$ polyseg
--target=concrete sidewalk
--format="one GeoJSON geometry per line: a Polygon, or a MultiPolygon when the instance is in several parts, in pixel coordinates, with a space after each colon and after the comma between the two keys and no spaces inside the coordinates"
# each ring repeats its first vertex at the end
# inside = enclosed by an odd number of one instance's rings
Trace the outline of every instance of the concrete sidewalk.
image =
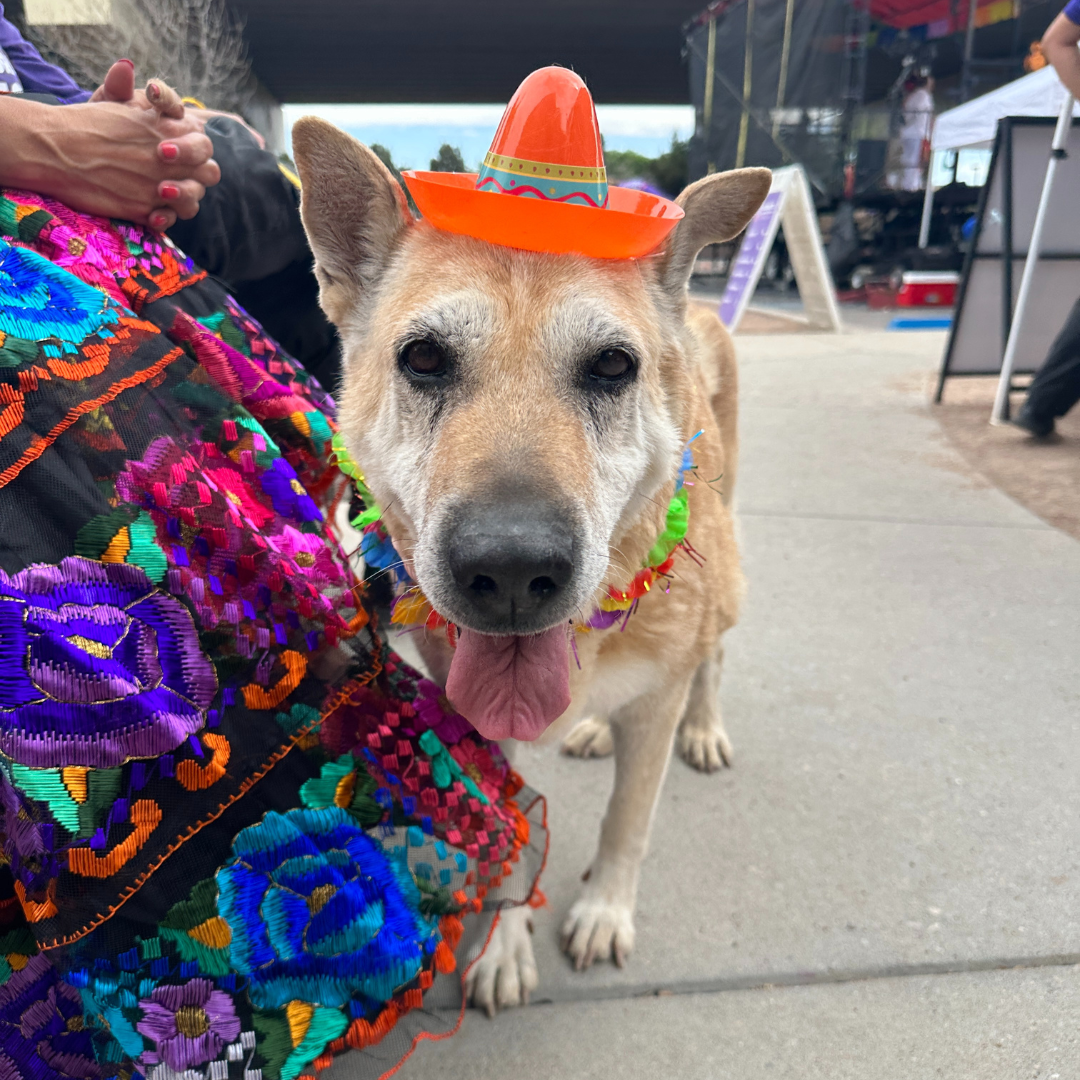
{"type": "Polygon", "coordinates": [[[1063,965],[1080,963],[1080,682],[1080,544],[1041,522],[973,474],[943,438],[926,402],[925,379],[940,359],[942,334],[860,333],[740,338],[743,455],[737,495],[749,592],[743,620],[728,637],[723,705],[736,756],[732,770],[705,777],[674,760],[666,783],[642,880],[635,953],[624,971],[605,964],[576,975],[558,952],[556,932],[591,858],[612,775],[611,761],[575,761],[529,747],[518,767],[549,798],[552,844],[535,941],[542,982],[534,1006],[490,1021],[470,1013],[458,1039],[420,1047],[398,1076],[411,1079],[624,1077],[976,1078],[1080,1077],[1080,969],[1063,965]]]}

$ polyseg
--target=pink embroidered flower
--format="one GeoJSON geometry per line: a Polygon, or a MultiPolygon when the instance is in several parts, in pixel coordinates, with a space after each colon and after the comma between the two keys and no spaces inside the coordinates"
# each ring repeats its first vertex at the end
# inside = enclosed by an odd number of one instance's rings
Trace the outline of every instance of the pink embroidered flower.
{"type": "Polygon", "coordinates": [[[489,745],[475,742],[472,738],[465,738],[449,748],[449,752],[464,772],[477,784],[492,803],[498,802],[506,775],[505,761],[496,762],[489,745]]]}
{"type": "Polygon", "coordinates": [[[213,983],[206,979],[196,978],[183,985],[166,985],[155,988],[150,997],[139,1002],[144,1017],[136,1026],[140,1034],[155,1043],[155,1050],[144,1052],[141,1061],[149,1066],[163,1060],[172,1070],[179,1072],[217,1058],[226,1044],[235,1041],[239,1034],[241,1025],[236,1015],[232,999],[227,993],[214,989],[213,983]]]}

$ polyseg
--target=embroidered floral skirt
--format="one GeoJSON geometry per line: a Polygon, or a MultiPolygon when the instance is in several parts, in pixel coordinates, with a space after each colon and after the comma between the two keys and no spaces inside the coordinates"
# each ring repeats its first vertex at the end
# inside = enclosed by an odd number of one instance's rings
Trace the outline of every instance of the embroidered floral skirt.
{"type": "Polygon", "coordinates": [[[334,402],[207,276],[156,233],[86,216],[26,192],[0,191],[0,783],[4,843],[0,882],[0,1077],[285,1080],[312,1075],[350,1047],[357,1076],[377,1076],[394,1067],[420,1037],[446,1034],[460,1018],[462,972],[481,946],[477,911],[530,900],[546,849],[543,804],[485,741],[381,641],[361,587],[328,524],[350,484],[331,459],[334,402]]]}

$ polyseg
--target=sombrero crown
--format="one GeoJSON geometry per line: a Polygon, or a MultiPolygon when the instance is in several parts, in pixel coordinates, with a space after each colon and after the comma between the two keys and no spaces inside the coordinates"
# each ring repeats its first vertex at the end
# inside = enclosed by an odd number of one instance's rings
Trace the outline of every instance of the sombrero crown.
{"type": "Polygon", "coordinates": [[[550,253],[576,253],[596,258],[632,258],[650,253],[663,241],[684,214],[674,202],[645,192],[608,186],[599,128],[591,96],[582,79],[566,68],[550,67],[537,70],[524,80],[507,107],[479,174],[406,171],[403,175],[421,213],[436,228],[505,246],[550,253]]]}

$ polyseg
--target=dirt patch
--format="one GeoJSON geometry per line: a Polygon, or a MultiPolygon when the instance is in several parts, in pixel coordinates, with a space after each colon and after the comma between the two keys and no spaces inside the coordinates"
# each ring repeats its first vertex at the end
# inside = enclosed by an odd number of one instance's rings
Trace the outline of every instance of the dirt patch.
{"type": "Polygon", "coordinates": [[[744,313],[736,332],[738,335],[751,334],[806,333],[810,330],[805,320],[797,316],[750,306],[744,313]]]}
{"type": "MultiPolygon", "coordinates": [[[[997,378],[951,379],[946,386],[943,404],[931,407],[947,436],[974,469],[1033,513],[1080,540],[1080,408],[1057,422],[1057,434],[1052,440],[1040,441],[1009,425],[993,426],[988,423],[996,388],[997,378]]],[[[1021,399],[1014,399],[1017,408],[1021,399]]]]}

